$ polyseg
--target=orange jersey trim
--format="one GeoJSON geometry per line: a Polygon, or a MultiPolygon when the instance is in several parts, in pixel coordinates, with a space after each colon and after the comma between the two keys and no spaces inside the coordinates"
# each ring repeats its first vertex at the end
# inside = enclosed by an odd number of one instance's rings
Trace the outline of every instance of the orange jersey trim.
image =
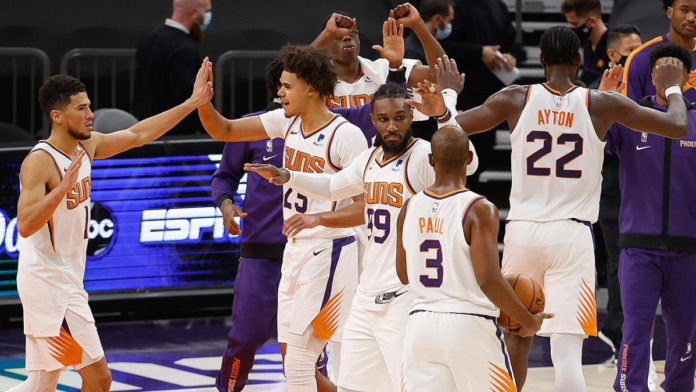
{"type": "Polygon", "coordinates": [[[70,155],[65,152],[47,140],[41,140],[38,142],[43,142],[49,145],[57,151],[64,155],[67,158],[71,160],[70,155]]]}
{"type": "Polygon", "coordinates": [[[624,87],[621,92],[623,95],[627,95],[628,78],[629,70],[630,66],[635,55],[645,49],[646,47],[654,44],[663,41],[663,36],[658,36],[644,43],[629,54],[625,64],[622,80],[624,84],[624,87]]]}
{"type": "MultiPolygon", "coordinates": [[[[406,148],[400,153],[397,155],[385,161],[383,161],[378,157],[374,160],[382,167],[389,163],[398,158],[408,151],[414,144],[418,139],[417,138],[413,138],[406,148]]],[[[379,148],[381,149],[381,145],[379,148]]]]}
{"type": "Polygon", "coordinates": [[[308,132],[304,130],[304,125],[302,122],[300,123],[301,131],[302,133],[305,138],[309,137],[320,131],[326,127],[340,116],[336,115],[322,125],[308,132]]]}
{"type": "Polygon", "coordinates": [[[542,83],[542,87],[543,85],[547,90],[553,94],[561,96],[565,96],[566,95],[578,87],[579,86],[572,86],[567,90],[563,93],[558,90],[554,89],[547,84],[549,83],[542,83]]]}
{"type": "Polygon", "coordinates": [[[425,190],[424,188],[424,193],[432,197],[439,199],[445,198],[453,195],[459,193],[466,192],[469,190],[466,188],[462,188],[454,190],[442,195],[433,192],[426,188],[425,190]]]}
{"type": "Polygon", "coordinates": [[[381,146],[376,148],[375,148],[371,154],[368,160],[364,170],[363,173],[363,182],[364,182],[366,175],[368,169],[370,165],[375,157],[377,153],[381,148],[381,146]]]}

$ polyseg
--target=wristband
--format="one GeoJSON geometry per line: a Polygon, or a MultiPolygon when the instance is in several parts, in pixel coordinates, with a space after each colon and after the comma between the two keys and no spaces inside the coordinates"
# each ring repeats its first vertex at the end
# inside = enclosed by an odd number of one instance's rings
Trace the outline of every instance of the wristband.
{"type": "Polygon", "coordinates": [[[435,117],[435,120],[439,122],[446,121],[451,114],[449,108],[446,108],[446,111],[442,115],[435,117]]]}
{"type": "Polygon", "coordinates": [[[389,71],[392,72],[400,72],[405,70],[406,68],[406,67],[403,63],[396,67],[389,67],[389,71]]]}
{"type": "Polygon", "coordinates": [[[675,86],[670,87],[665,90],[665,97],[669,97],[672,94],[678,94],[681,96],[683,95],[681,87],[675,85],[675,86]]]}

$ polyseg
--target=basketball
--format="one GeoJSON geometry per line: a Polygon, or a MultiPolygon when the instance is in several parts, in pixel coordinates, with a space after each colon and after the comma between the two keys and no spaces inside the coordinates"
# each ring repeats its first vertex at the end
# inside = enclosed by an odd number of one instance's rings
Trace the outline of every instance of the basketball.
{"type": "MultiPolygon", "coordinates": [[[[530,277],[522,274],[512,274],[504,276],[512,288],[516,295],[525,307],[533,314],[535,314],[543,311],[545,306],[545,298],[541,286],[530,277]]],[[[508,330],[515,330],[520,328],[519,324],[501,310],[500,315],[497,321],[498,325],[508,330]]]]}

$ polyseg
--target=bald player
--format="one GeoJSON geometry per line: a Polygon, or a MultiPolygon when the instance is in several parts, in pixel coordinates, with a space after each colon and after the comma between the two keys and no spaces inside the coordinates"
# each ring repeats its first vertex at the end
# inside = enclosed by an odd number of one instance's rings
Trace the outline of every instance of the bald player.
{"type": "MultiPolygon", "coordinates": [[[[506,120],[511,128],[512,160],[512,187],[502,266],[504,274],[519,273],[531,276],[542,285],[546,295],[546,309],[556,316],[544,323],[538,334],[551,337],[551,356],[554,364],[556,391],[585,391],[581,360],[583,339],[587,336],[597,334],[595,296],[594,248],[590,223],[597,221],[605,136],[609,127],[617,121],[635,130],[657,134],[670,138],[681,138],[688,133],[688,117],[680,86],[683,69],[681,61],[671,57],[657,65],[653,75],[655,82],[667,97],[668,109],[662,112],[643,107],[617,93],[584,89],[573,84],[581,60],[579,39],[568,27],[553,27],[544,32],[540,41],[540,62],[545,69],[546,83],[526,86],[512,85],[494,94],[482,105],[458,115],[455,120],[469,134],[485,131],[506,120]]],[[[533,338],[508,334],[506,338],[518,387],[522,387],[526,378],[527,360],[533,338]]],[[[431,108],[434,113],[444,110],[443,106],[431,108]]],[[[431,114],[427,109],[421,109],[422,113],[431,114]]]]}
{"type": "MultiPolygon", "coordinates": [[[[411,301],[407,286],[400,283],[393,266],[396,239],[395,230],[396,217],[403,202],[433,182],[436,175],[428,162],[429,142],[412,137],[412,116],[405,88],[389,82],[378,89],[371,103],[371,116],[380,146],[364,151],[346,168],[332,175],[308,173],[278,169],[270,165],[247,165],[248,169],[257,172],[275,183],[293,187],[313,198],[337,200],[347,197],[364,194],[366,206],[350,218],[346,212],[341,218],[344,228],[367,222],[368,243],[362,263],[363,269],[345,329],[341,351],[338,384],[342,391],[400,391],[402,384],[401,354],[407,314],[411,301]]],[[[440,61],[445,70],[440,79],[447,77],[463,82],[452,59],[447,65],[440,61]]],[[[457,94],[452,94],[449,104],[454,109],[457,94]]],[[[465,164],[471,172],[477,167],[472,155],[472,165],[465,164]]],[[[296,225],[292,225],[288,230],[303,230],[296,225]]],[[[445,80],[441,80],[442,85],[449,85],[445,80]]]]}
{"type": "Polygon", "coordinates": [[[401,209],[396,227],[396,269],[401,283],[409,285],[413,303],[410,307],[403,348],[405,389],[412,392],[427,391],[477,391],[491,390],[500,385],[511,392],[515,389],[505,345],[496,323],[500,307],[522,325],[518,333],[522,336],[532,336],[540,329],[543,319],[553,317],[543,313],[533,315],[523,306],[503,277],[499,268],[497,242],[499,221],[497,208],[483,197],[466,189],[467,163],[471,158],[467,136],[458,126],[445,126],[435,133],[431,142],[432,152],[429,156],[429,163],[435,170],[435,182],[408,200],[401,209]]]}

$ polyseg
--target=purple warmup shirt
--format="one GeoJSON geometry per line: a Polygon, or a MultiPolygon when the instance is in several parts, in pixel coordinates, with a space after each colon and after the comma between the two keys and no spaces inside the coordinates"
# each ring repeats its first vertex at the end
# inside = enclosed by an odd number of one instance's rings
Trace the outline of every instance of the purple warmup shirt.
{"type": "MultiPolygon", "coordinates": [[[[640,102],[644,97],[656,95],[656,90],[652,82],[650,63],[649,59],[651,51],[658,45],[670,42],[665,34],[664,35],[655,38],[645,43],[630,55],[627,60],[625,69],[627,85],[626,95],[636,102],[640,102]]],[[[688,87],[683,94],[690,102],[696,102],[696,83],[689,80],[688,87]]],[[[696,66],[696,51],[692,50],[693,62],[693,66],[696,66]]]]}
{"type": "MultiPolygon", "coordinates": [[[[696,252],[696,203],[694,198],[696,194],[696,110],[690,109],[688,113],[689,119],[689,131],[687,136],[681,139],[675,140],[651,134],[636,132],[617,123],[612,127],[607,135],[607,150],[619,157],[619,173],[621,193],[622,197],[619,218],[619,246],[623,248],[637,248],[663,250],[676,250],[696,252]]],[[[665,107],[657,104],[654,96],[645,98],[640,104],[652,107],[657,110],[666,111],[665,107]]]]}

